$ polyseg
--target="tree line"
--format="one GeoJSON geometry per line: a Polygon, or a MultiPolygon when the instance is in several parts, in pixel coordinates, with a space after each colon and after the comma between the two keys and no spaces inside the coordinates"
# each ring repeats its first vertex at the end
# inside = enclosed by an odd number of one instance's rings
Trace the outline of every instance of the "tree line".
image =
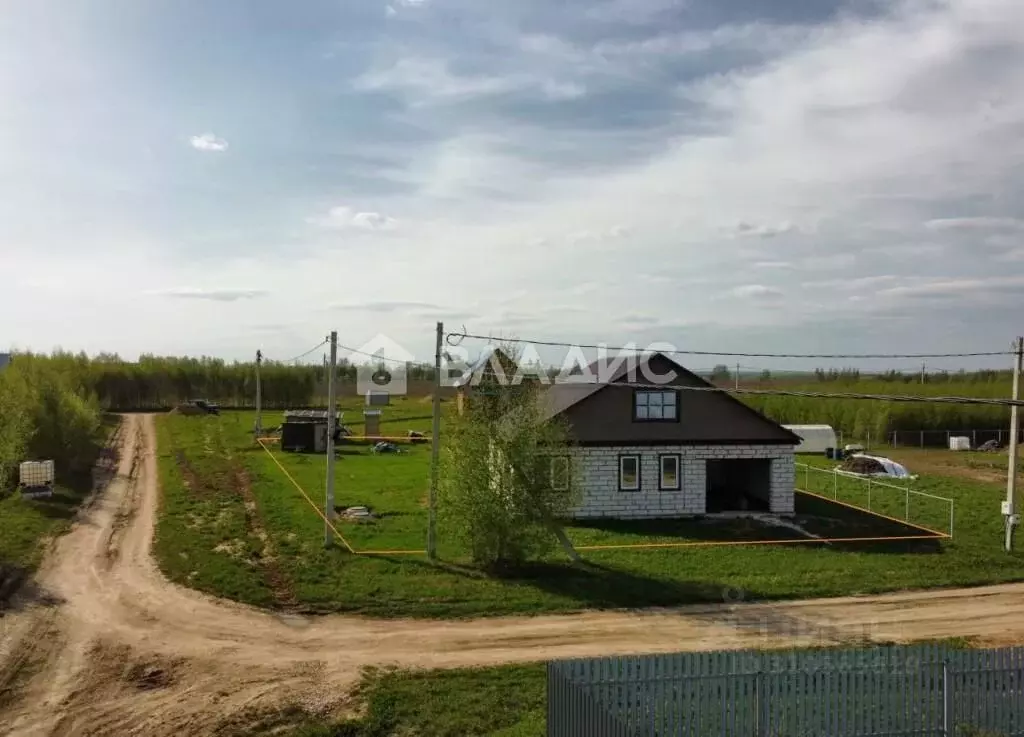
{"type": "MultiPolygon", "coordinates": [[[[113,354],[85,355],[58,351],[51,354],[16,353],[7,369],[0,372],[7,384],[27,381],[29,376],[40,400],[76,403],[96,411],[164,410],[190,398],[204,398],[235,409],[255,407],[256,367],[254,362],[229,362],[213,357],[165,357],[145,354],[133,363],[113,354]],[[49,397],[48,391],[64,397],[58,401],[49,397]]],[[[880,438],[895,430],[989,429],[1007,426],[1009,413],[1004,407],[841,400],[783,396],[741,396],[741,399],[778,421],[789,424],[829,424],[850,436],[880,438]]],[[[822,369],[805,377],[754,381],[756,388],[780,388],[796,390],[886,394],[957,395],[1006,398],[1011,394],[1010,372],[984,371],[928,374],[923,385],[920,375],[893,371],[865,376],[853,369],[822,369]]],[[[265,360],[261,367],[263,406],[272,409],[322,405],[326,399],[327,367],[322,364],[299,365],[265,360]]],[[[433,367],[415,363],[407,368],[411,382],[426,384],[433,378],[433,367]]],[[[356,382],[357,366],[342,359],[338,369],[339,382],[351,388],[356,382]]],[[[0,442],[9,446],[12,435],[3,431],[0,442]]],[[[26,388],[4,390],[9,393],[25,395],[26,388]]],[[[3,412],[7,424],[13,422],[10,412],[3,412]]]]}
{"type": "Polygon", "coordinates": [[[102,411],[94,393],[82,382],[77,372],[48,358],[23,355],[0,371],[0,493],[17,484],[19,463],[26,460],[53,460],[58,477],[64,479],[89,472],[102,442],[102,411]]]}

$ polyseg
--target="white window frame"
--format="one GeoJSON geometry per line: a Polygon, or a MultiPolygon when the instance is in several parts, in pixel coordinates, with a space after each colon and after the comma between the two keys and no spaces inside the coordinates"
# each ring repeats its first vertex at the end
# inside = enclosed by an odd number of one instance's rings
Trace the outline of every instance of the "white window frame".
{"type": "Polygon", "coordinates": [[[680,491],[682,479],[681,454],[660,454],[658,457],[659,483],[659,490],[664,491],[680,491]],[[673,459],[676,465],[675,470],[675,484],[671,486],[665,483],[665,468],[664,464],[666,459],[673,459]]]}
{"type": "Polygon", "coordinates": [[[570,464],[570,459],[566,456],[552,456],[550,460],[550,477],[549,479],[552,489],[558,491],[565,491],[569,489],[570,485],[570,475],[571,471],[570,464]],[[564,473],[564,484],[559,484],[556,480],[558,476],[556,469],[560,464],[564,473]]]}
{"type": "Polygon", "coordinates": [[[618,490],[627,492],[640,491],[641,487],[641,458],[639,454],[624,454],[619,456],[618,461],[618,490]],[[632,460],[635,464],[635,484],[631,486],[624,486],[624,475],[623,468],[625,460],[632,460]]]}

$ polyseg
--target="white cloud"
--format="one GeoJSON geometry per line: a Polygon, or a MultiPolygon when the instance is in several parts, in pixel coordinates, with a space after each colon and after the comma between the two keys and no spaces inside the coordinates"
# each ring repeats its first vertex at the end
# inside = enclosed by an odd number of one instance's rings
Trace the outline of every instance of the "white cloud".
{"type": "Polygon", "coordinates": [[[400,58],[389,66],[379,67],[360,76],[352,83],[356,90],[400,92],[408,94],[412,105],[426,105],[459,98],[474,98],[504,95],[521,90],[534,90],[548,100],[565,100],[578,98],[586,94],[586,87],[577,81],[557,79],[548,75],[515,71],[505,74],[455,73],[446,60],[427,57],[408,56],[400,58]]]}
{"type": "Polygon", "coordinates": [[[267,290],[259,289],[179,287],[158,290],[154,293],[161,296],[184,299],[207,300],[225,302],[254,299],[268,295],[267,290]]]}
{"type": "Polygon", "coordinates": [[[193,136],[189,139],[192,147],[198,150],[208,152],[222,152],[227,150],[229,146],[228,141],[209,132],[193,136]]]}
{"type": "Polygon", "coordinates": [[[398,220],[375,211],[358,211],[346,206],[337,206],[330,209],[325,216],[310,219],[309,222],[326,228],[349,229],[372,231],[385,231],[394,230],[398,225],[398,220]]]}

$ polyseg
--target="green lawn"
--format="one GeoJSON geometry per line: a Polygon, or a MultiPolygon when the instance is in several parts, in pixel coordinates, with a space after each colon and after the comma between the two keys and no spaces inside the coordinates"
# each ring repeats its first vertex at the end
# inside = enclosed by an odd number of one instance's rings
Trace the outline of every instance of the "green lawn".
{"type": "MultiPolygon", "coordinates": [[[[163,416],[158,419],[164,499],[157,537],[157,556],[168,577],[204,590],[258,605],[305,611],[345,611],[377,616],[451,617],[718,602],[726,598],[769,599],[866,593],[909,588],[975,584],[1024,579],[1024,556],[1003,554],[998,484],[934,476],[923,477],[915,487],[956,499],[956,538],[952,541],[772,545],[585,551],[586,566],[571,566],[560,553],[506,579],[490,577],[468,566],[447,530],[440,528],[441,565],[430,564],[422,555],[352,556],[339,545],[325,551],[322,520],[289,482],[269,454],[251,441],[252,413],[226,413],[220,417],[163,416]]],[[[338,521],[338,529],[356,550],[423,550],[430,456],[429,445],[403,446],[407,453],[374,456],[366,446],[351,445],[338,456],[335,479],[337,507],[367,505],[379,516],[370,522],[338,521]]],[[[794,532],[747,522],[713,523],[699,520],[575,523],[567,531],[576,545],[793,538],[794,532]]],[[[915,534],[913,530],[817,499],[799,496],[798,519],[810,532],[827,537],[915,534]]],[[[322,456],[282,453],[271,445],[273,454],[318,505],[323,503],[325,460],[322,456]]],[[[384,432],[404,436],[409,429],[430,430],[429,402],[409,398],[384,409],[384,432]]],[[[359,432],[359,407],[350,401],[345,424],[359,432]]],[[[266,414],[264,425],[276,425],[280,415],[266,414]]],[[[873,498],[873,506],[897,503],[873,498]]]]}
{"type": "Polygon", "coordinates": [[[400,671],[370,671],[364,677],[355,694],[366,707],[363,717],[332,723],[311,723],[299,712],[271,715],[255,727],[245,731],[246,735],[274,734],[289,737],[388,737],[402,735],[430,737],[540,737],[545,734],[546,701],[544,665],[535,664],[452,670],[400,671]],[[287,726],[296,723],[304,725],[287,731],[287,726]]]}

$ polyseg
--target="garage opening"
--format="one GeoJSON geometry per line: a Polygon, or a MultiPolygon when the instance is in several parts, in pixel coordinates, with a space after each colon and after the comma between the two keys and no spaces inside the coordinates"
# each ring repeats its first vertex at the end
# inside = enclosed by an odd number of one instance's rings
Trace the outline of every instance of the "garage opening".
{"type": "Polygon", "coordinates": [[[708,513],[743,511],[770,511],[770,495],[771,459],[713,459],[706,462],[706,508],[708,513]]]}

